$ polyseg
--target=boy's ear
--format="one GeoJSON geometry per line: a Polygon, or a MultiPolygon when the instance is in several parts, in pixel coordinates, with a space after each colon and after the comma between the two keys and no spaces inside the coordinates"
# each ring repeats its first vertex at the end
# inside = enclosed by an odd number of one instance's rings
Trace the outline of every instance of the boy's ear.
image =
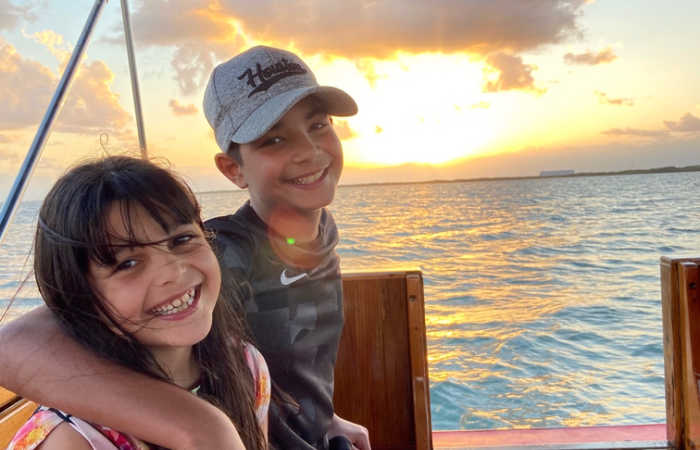
{"type": "Polygon", "coordinates": [[[219,171],[236,185],[242,189],[247,188],[248,184],[245,179],[240,163],[226,153],[219,153],[215,155],[215,163],[219,171]]]}

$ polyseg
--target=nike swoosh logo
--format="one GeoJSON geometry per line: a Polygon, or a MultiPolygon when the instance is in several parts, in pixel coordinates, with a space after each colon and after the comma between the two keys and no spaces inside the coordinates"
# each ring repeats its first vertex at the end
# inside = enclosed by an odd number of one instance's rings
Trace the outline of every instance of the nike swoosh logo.
{"type": "Polygon", "coordinates": [[[302,273],[298,275],[290,277],[288,277],[286,273],[286,269],[284,269],[281,274],[280,276],[280,280],[281,284],[286,286],[291,284],[297,281],[306,276],[308,276],[307,273],[302,273]]]}

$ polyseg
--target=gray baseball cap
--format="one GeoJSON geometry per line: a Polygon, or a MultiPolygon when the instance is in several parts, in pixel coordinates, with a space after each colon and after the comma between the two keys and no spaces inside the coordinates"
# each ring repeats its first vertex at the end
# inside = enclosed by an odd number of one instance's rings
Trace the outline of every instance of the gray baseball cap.
{"type": "Polygon", "coordinates": [[[345,92],[337,88],[326,86],[319,86],[311,70],[297,55],[284,50],[262,46],[256,46],[217,66],[211,74],[204,94],[203,107],[206,118],[214,130],[217,143],[225,153],[232,142],[243,144],[251,142],[261,137],[285,114],[300,100],[312,94],[320,98],[330,115],[341,116],[350,116],[357,113],[357,106],[354,100],[345,92]]]}

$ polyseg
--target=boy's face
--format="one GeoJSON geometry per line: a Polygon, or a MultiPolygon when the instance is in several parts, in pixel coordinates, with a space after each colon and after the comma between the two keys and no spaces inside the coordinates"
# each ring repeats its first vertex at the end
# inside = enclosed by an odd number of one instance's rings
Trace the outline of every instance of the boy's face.
{"type": "Polygon", "coordinates": [[[328,115],[318,100],[311,96],[300,101],[276,123],[271,130],[254,142],[240,145],[241,164],[229,157],[229,166],[224,169],[217,159],[218,168],[241,188],[248,188],[253,208],[264,220],[290,209],[303,214],[315,212],[332,202],[343,165],[342,147],[328,115]]]}

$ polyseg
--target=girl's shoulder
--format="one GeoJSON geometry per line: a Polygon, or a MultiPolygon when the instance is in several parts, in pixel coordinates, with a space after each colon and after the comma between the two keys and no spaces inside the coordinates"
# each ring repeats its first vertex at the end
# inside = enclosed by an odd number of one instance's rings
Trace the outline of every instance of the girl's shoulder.
{"type": "Polygon", "coordinates": [[[73,416],[66,414],[59,410],[41,406],[18,431],[12,440],[7,450],[33,450],[44,444],[41,449],[64,448],[69,448],[99,450],[114,450],[115,446],[122,450],[148,450],[148,446],[142,442],[106,427],[93,425],[73,416]]]}
{"type": "Polygon", "coordinates": [[[32,450],[39,446],[49,435],[53,431],[63,422],[62,418],[47,408],[40,407],[17,432],[7,448],[7,450],[32,450]]]}
{"type": "Polygon", "coordinates": [[[264,377],[269,380],[269,370],[263,355],[260,352],[254,345],[246,342],[244,345],[244,351],[247,363],[257,383],[259,377],[264,377]]]}
{"type": "Polygon", "coordinates": [[[271,390],[271,382],[268,367],[263,356],[256,347],[249,343],[245,343],[244,349],[246,360],[253,376],[255,387],[255,404],[254,408],[259,423],[266,426],[270,400],[271,390]]]}
{"type": "MultiPolygon", "coordinates": [[[[59,450],[69,448],[73,450],[94,450],[95,448],[82,435],[69,424],[64,421],[56,426],[46,438],[41,443],[41,450],[59,450]]],[[[28,449],[33,447],[23,447],[28,449]]]]}

